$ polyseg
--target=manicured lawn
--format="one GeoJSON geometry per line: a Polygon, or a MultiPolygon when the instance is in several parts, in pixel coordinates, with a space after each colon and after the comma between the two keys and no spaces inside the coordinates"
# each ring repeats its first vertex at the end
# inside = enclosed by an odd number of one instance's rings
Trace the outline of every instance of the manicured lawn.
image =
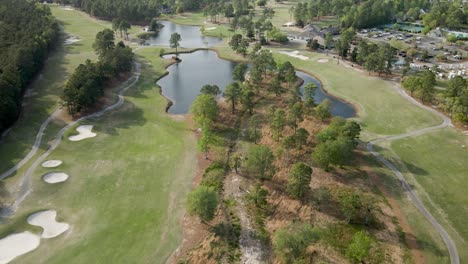
{"type": "MultiPolygon", "coordinates": [[[[72,142],[66,139],[74,130],[67,131],[62,142],[49,158],[63,160],[64,164],[55,169],[37,168],[32,179],[32,192],[21,205],[15,215],[0,226],[0,237],[27,230],[39,233],[40,229],[27,224],[26,219],[31,213],[45,209],[58,210],[58,220],[71,224],[71,231],[54,239],[42,239],[39,249],[17,258],[16,263],[162,263],[178,245],[181,239],[180,220],[183,212],[184,202],[196,170],[196,143],[185,122],[175,121],[164,112],[167,102],[160,94],[159,89],[154,83],[154,79],[164,73],[166,62],[158,57],[159,51],[156,47],[138,50],[138,61],[142,62],[142,75],[139,82],[127,92],[124,105],[114,111],[83,123],[93,125],[98,137],[77,142],[72,142]],[[49,171],[61,171],[71,175],[66,183],[50,185],[43,182],[40,176],[49,171]]],[[[6,142],[0,145],[1,165],[5,169],[18,160],[29,150],[38,127],[57,106],[63,83],[78,64],[95,57],[91,47],[95,34],[109,24],[97,21],[80,12],[65,10],[59,7],[53,7],[53,13],[64,23],[66,32],[79,36],[81,41],[54,54],[45,67],[42,79],[34,84],[39,94],[29,100],[32,110],[27,111],[9,135],[6,142]]],[[[53,137],[63,124],[52,124],[51,128],[47,129],[45,141],[53,137]]],[[[7,185],[12,184],[21,177],[12,177],[7,180],[7,185]]]]}
{"type": "Polygon", "coordinates": [[[391,147],[404,163],[399,165],[405,173],[405,177],[413,181],[420,196],[431,211],[446,229],[457,244],[458,250],[463,262],[468,260],[468,232],[466,226],[468,215],[468,197],[466,194],[468,187],[467,175],[468,169],[468,139],[454,129],[449,128],[436,132],[430,133],[417,137],[403,139],[392,143],[391,147]]]}

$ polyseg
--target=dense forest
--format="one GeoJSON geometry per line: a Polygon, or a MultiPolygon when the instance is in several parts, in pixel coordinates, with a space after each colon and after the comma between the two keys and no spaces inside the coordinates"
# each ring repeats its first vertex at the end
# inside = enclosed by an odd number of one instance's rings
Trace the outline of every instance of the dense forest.
{"type": "Polygon", "coordinates": [[[22,94],[25,88],[37,72],[42,66],[50,50],[56,42],[59,36],[59,28],[58,24],[51,14],[49,8],[42,4],[24,0],[2,0],[0,3],[0,94],[0,133],[7,128],[15,121],[20,111],[22,94]]]}
{"type": "Polygon", "coordinates": [[[463,3],[459,0],[449,1],[409,0],[386,0],[388,1],[376,0],[359,1],[351,0],[335,0],[331,1],[325,0],[310,0],[309,2],[299,3],[291,10],[294,15],[296,21],[303,24],[318,19],[322,16],[327,16],[331,15],[340,17],[342,27],[346,28],[351,27],[358,29],[370,27],[400,21],[407,21],[409,22],[422,19],[425,26],[431,29],[440,26],[452,28],[458,28],[463,24],[467,25],[468,16],[467,9],[463,7],[463,3]]]}
{"type": "Polygon", "coordinates": [[[152,18],[156,17],[162,12],[167,13],[171,13],[189,11],[196,11],[201,10],[206,7],[215,5],[224,6],[225,3],[232,3],[234,7],[247,6],[250,0],[236,0],[232,1],[220,0],[148,0],[135,0],[131,1],[121,0],[56,0],[57,3],[70,5],[79,8],[92,15],[95,16],[108,19],[117,18],[133,21],[148,21],[152,18]]]}

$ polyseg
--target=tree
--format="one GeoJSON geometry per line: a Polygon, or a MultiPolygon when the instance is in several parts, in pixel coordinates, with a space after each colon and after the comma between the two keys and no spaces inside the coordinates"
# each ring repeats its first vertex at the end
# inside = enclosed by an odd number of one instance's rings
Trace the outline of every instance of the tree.
{"type": "Polygon", "coordinates": [[[255,93],[254,92],[252,88],[249,84],[246,84],[241,86],[241,94],[240,101],[244,109],[244,111],[248,111],[249,115],[252,115],[254,106],[255,105],[254,100],[255,93]]]}
{"type": "Polygon", "coordinates": [[[435,74],[431,71],[427,70],[423,72],[423,76],[421,78],[421,90],[420,94],[422,102],[428,102],[432,101],[434,93],[435,93],[435,89],[434,87],[436,83],[435,74]]]}
{"type": "Polygon", "coordinates": [[[125,37],[128,41],[128,29],[132,28],[131,27],[131,25],[128,21],[124,20],[121,20],[120,23],[119,27],[121,31],[123,31],[125,35],[125,37]]]}
{"type": "Polygon", "coordinates": [[[255,144],[257,144],[257,142],[260,138],[261,137],[261,133],[259,129],[259,127],[261,119],[260,120],[260,115],[256,114],[254,115],[252,115],[249,119],[248,127],[248,131],[249,139],[254,141],[255,144]]]}
{"type": "Polygon", "coordinates": [[[324,99],[315,109],[317,117],[322,121],[331,117],[331,104],[330,100],[326,99],[324,99]]]}
{"type": "Polygon", "coordinates": [[[295,69],[290,62],[286,62],[285,64],[284,62],[285,74],[285,78],[288,83],[288,88],[291,88],[291,84],[296,80],[296,73],[295,69]]]}
{"type": "Polygon", "coordinates": [[[239,47],[242,40],[242,35],[240,34],[234,34],[229,42],[229,46],[231,47],[233,51],[238,52],[239,47]]]}
{"type": "Polygon", "coordinates": [[[104,30],[97,33],[95,40],[93,44],[93,48],[95,51],[100,57],[105,55],[108,51],[113,49],[115,44],[114,45],[115,36],[114,38],[114,33],[112,30],[108,29],[104,29],[104,30]]]}
{"type": "Polygon", "coordinates": [[[211,130],[211,121],[206,119],[203,123],[201,132],[201,136],[199,140],[198,141],[198,146],[201,152],[202,151],[205,155],[205,159],[208,160],[208,154],[210,147],[209,147],[212,142],[213,138],[213,133],[211,130]]]}
{"type": "Polygon", "coordinates": [[[273,118],[271,122],[271,126],[274,132],[276,140],[278,141],[281,136],[283,130],[285,125],[286,125],[285,112],[283,109],[276,109],[274,113],[273,118]]]}
{"type": "Polygon", "coordinates": [[[338,196],[340,205],[340,209],[343,214],[344,215],[347,222],[347,223],[351,223],[351,221],[358,213],[362,206],[361,198],[358,194],[351,191],[341,191],[338,196]]]}
{"type": "Polygon", "coordinates": [[[371,248],[372,242],[371,238],[367,235],[365,231],[359,231],[354,234],[351,242],[348,247],[346,251],[346,254],[351,261],[355,263],[362,263],[364,259],[368,257],[369,256],[369,252],[371,248]]]}
{"type": "Polygon", "coordinates": [[[235,106],[239,99],[241,94],[241,89],[239,83],[235,82],[233,83],[232,83],[227,86],[225,91],[223,95],[225,98],[231,102],[232,110],[232,114],[234,114],[235,110],[235,106]]]}
{"type": "Polygon", "coordinates": [[[304,121],[303,108],[302,102],[296,102],[291,108],[288,112],[288,118],[289,122],[294,129],[295,134],[298,126],[298,123],[304,121]]]}
{"type": "Polygon", "coordinates": [[[278,75],[277,75],[275,76],[274,76],[270,84],[271,89],[275,94],[277,96],[281,95],[281,94],[283,91],[283,87],[281,86],[281,82],[278,75]]]}
{"type": "Polygon", "coordinates": [[[204,94],[209,94],[215,96],[217,96],[222,93],[221,92],[220,88],[216,85],[205,85],[201,88],[200,92],[204,94]]]}
{"type": "Polygon", "coordinates": [[[328,171],[330,165],[342,165],[350,158],[354,148],[354,144],[351,140],[343,138],[339,138],[335,140],[330,140],[323,142],[319,143],[312,154],[312,159],[320,166],[326,171],[328,171]]]}
{"type": "Polygon", "coordinates": [[[225,6],[224,14],[227,19],[228,17],[228,23],[232,23],[230,21],[230,18],[235,17],[234,10],[234,8],[232,4],[231,3],[227,3],[225,6]]]}
{"type": "Polygon", "coordinates": [[[114,18],[112,21],[112,29],[116,34],[118,29],[119,31],[120,29],[121,20],[118,18],[114,18]]]}
{"type": "Polygon", "coordinates": [[[303,198],[306,192],[310,190],[310,184],[312,172],[312,168],[301,162],[294,164],[289,175],[287,187],[287,192],[292,196],[299,199],[303,198]]]}
{"type": "Polygon", "coordinates": [[[271,178],[274,168],[272,165],[274,158],[272,151],[266,146],[262,145],[251,146],[248,152],[245,165],[248,172],[252,175],[260,179],[267,179],[271,178]]]}
{"type": "Polygon", "coordinates": [[[179,33],[175,32],[171,34],[170,43],[170,47],[176,49],[176,57],[178,57],[178,47],[180,46],[181,36],[179,33]]]}
{"type": "Polygon", "coordinates": [[[202,126],[206,120],[210,121],[214,121],[216,119],[218,112],[218,106],[215,99],[213,95],[207,94],[201,94],[195,99],[190,108],[190,112],[193,114],[193,118],[196,123],[200,126],[202,126]]]}
{"type": "Polygon", "coordinates": [[[410,76],[410,77],[405,78],[402,82],[403,87],[407,90],[410,91],[411,96],[413,96],[413,93],[421,88],[421,79],[418,77],[414,76],[410,76]]]}
{"type": "Polygon", "coordinates": [[[233,79],[236,81],[241,82],[241,83],[245,81],[245,75],[248,68],[248,65],[245,63],[241,63],[237,64],[233,71],[233,79]]]}
{"type": "Polygon", "coordinates": [[[284,228],[279,229],[274,233],[273,242],[275,252],[280,256],[284,263],[308,263],[307,252],[307,247],[311,244],[315,242],[320,238],[319,231],[314,228],[309,224],[296,222],[291,224],[284,228]]]}
{"type": "Polygon", "coordinates": [[[242,39],[239,44],[237,51],[240,54],[244,57],[246,56],[248,52],[247,52],[249,45],[249,41],[246,39],[242,39]]]}
{"type": "Polygon", "coordinates": [[[190,193],[189,193],[186,206],[188,211],[190,215],[197,215],[201,221],[205,223],[213,219],[218,202],[217,195],[215,191],[211,188],[200,185],[190,193]]]}

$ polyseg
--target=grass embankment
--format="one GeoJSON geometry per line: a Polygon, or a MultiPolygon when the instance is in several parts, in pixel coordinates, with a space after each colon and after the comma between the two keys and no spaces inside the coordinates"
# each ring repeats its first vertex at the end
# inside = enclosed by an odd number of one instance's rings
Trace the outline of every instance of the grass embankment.
{"type": "MultiPolygon", "coordinates": [[[[1,238],[13,232],[29,230],[39,233],[39,229],[26,223],[27,215],[43,209],[53,209],[58,211],[58,220],[71,224],[71,231],[54,239],[42,240],[38,249],[17,259],[17,263],[96,263],[163,262],[181,241],[180,219],[186,194],[190,188],[192,176],[196,170],[196,145],[185,123],[173,121],[164,111],[168,101],[160,95],[159,89],[154,83],[155,77],[163,75],[167,62],[157,56],[159,49],[148,48],[137,51],[138,60],[143,63],[141,80],[127,92],[125,104],[112,112],[86,122],[94,126],[97,137],[73,143],[66,138],[75,131],[68,131],[63,141],[49,158],[63,160],[64,164],[58,168],[49,170],[38,168],[32,179],[33,192],[28,196],[14,216],[0,227],[1,238]],[[49,185],[40,180],[43,174],[50,171],[63,171],[71,176],[64,184],[49,185]]],[[[31,147],[36,129],[56,107],[63,83],[78,64],[95,57],[91,47],[95,34],[109,23],[94,20],[82,12],[66,10],[59,7],[52,7],[54,15],[65,24],[65,32],[78,36],[81,41],[60,50],[51,57],[45,67],[42,79],[33,84],[39,94],[27,100],[33,110],[24,111],[23,116],[1,146],[2,166],[6,168],[24,156],[25,152],[31,147]]],[[[60,124],[55,124],[53,128],[47,130],[47,140],[53,137],[60,124]]],[[[8,183],[18,177],[8,179],[8,183]]]]}

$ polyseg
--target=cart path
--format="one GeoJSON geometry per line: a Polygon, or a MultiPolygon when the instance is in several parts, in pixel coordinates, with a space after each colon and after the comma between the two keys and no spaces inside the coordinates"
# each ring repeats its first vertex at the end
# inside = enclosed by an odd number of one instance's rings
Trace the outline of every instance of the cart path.
{"type": "MultiPolygon", "coordinates": [[[[31,177],[36,168],[55,150],[60,143],[65,132],[70,128],[82,121],[92,118],[101,116],[105,113],[113,110],[121,106],[125,100],[123,95],[125,92],[139,81],[141,64],[139,62],[135,62],[135,71],[132,77],[131,77],[121,85],[121,88],[118,93],[118,101],[102,110],[86,116],[84,116],[68,124],[59,131],[51,145],[46,152],[36,159],[34,163],[28,169],[23,176],[23,178],[18,191],[17,192],[15,202],[10,206],[1,210],[0,217],[7,217],[14,213],[23,200],[26,198],[31,191],[31,177]]],[[[26,157],[13,167],[1,175],[0,180],[10,175],[30,160],[36,153],[38,148],[41,143],[44,133],[43,133],[47,126],[55,117],[60,111],[58,108],[42,125],[36,136],[36,141],[33,147],[26,157]]]]}
{"type": "Polygon", "coordinates": [[[460,260],[456,246],[454,242],[446,231],[427,209],[401,173],[395,166],[376,151],[373,148],[375,144],[386,141],[392,141],[424,134],[433,131],[451,126],[452,126],[451,119],[438,111],[422,104],[409,95],[395,83],[393,83],[392,87],[405,98],[415,105],[432,112],[442,118],[443,122],[439,125],[430,127],[423,128],[403,134],[383,137],[372,140],[367,145],[367,150],[371,152],[376,157],[378,161],[382,163],[390,169],[395,174],[405,190],[406,190],[411,201],[414,205],[434,227],[440,235],[446,245],[449,252],[451,264],[459,264],[460,260]]]}

